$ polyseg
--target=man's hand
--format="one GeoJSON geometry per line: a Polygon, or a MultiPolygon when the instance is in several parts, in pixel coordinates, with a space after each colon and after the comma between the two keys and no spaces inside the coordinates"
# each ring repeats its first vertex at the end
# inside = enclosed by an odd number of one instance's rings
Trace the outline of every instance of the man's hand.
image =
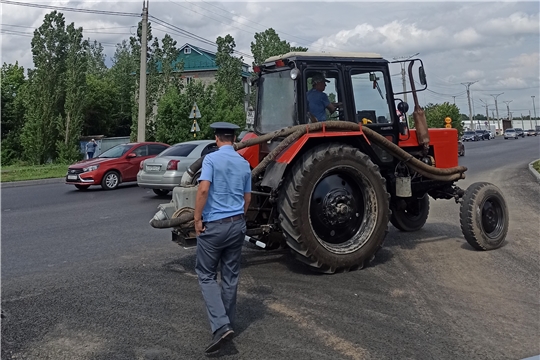
{"type": "Polygon", "coordinates": [[[203,225],[202,220],[195,220],[195,227],[196,235],[198,236],[203,232],[205,231],[205,227],[203,225]]]}

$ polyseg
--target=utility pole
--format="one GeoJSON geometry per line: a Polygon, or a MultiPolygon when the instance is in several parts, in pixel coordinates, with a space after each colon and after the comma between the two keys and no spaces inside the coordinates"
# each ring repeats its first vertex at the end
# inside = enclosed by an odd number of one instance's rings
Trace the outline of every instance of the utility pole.
{"type": "MultiPolygon", "coordinates": [[[[402,81],[404,96],[404,102],[407,102],[406,85],[406,76],[405,63],[403,62],[399,64],[401,65],[401,71],[402,81]]],[[[416,54],[408,56],[395,57],[392,59],[397,60],[407,60],[420,54],[418,53],[416,53],[416,54]]]]}
{"type": "MultiPolygon", "coordinates": [[[[506,110],[508,113],[508,120],[512,121],[512,117],[510,115],[510,108],[509,104],[513,101],[515,100],[507,100],[502,102],[506,104],[506,110]]],[[[521,127],[523,127],[523,122],[521,122],[521,127]]]]}
{"type": "Polygon", "coordinates": [[[499,129],[503,129],[500,126],[500,119],[498,109],[497,97],[505,93],[501,93],[499,94],[490,94],[490,96],[494,97],[495,101],[495,105],[497,118],[497,125],[499,129]]]}
{"type": "Polygon", "coordinates": [[[486,118],[489,125],[489,105],[481,99],[479,100],[484,104],[483,107],[485,107],[486,111],[486,118]]]}
{"type": "Polygon", "coordinates": [[[456,96],[452,96],[453,98],[453,103],[455,106],[455,100],[456,96]]]}
{"type": "Polygon", "coordinates": [[[469,89],[471,85],[477,82],[478,81],[473,81],[475,82],[460,83],[466,87],[468,103],[469,111],[469,117],[471,130],[474,129],[473,120],[472,109],[471,104],[470,93],[470,89],[469,89]]]}
{"type": "MultiPolygon", "coordinates": [[[[535,121],[535,124],[537,124],[536,116],[535,101],[534,102],[535,97],[534,95],[532,96],[531,97],[533,101],[533,109],[535,121]]],[[[532,125],[532,120],[531,122],[531,127],[532,125]]]]}
{"type": "Polygon", "coordinates": [[[147,44],[148,11],[148,0],[143,0],[142,25],[141,41],[140,62],[139,98],[137,136],[137,142],[145,142],[146,109],[146,82],[147,44]]]}

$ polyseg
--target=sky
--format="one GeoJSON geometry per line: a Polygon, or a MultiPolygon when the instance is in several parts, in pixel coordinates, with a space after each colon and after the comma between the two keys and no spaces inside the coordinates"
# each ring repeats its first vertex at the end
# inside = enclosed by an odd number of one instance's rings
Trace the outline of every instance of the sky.
{"type": "MultiPolygon", "coordinates": [[[[474,114],[485,114],[487,103],[490,118],[495,110],[495,95],[500,94],[497,98],[500,117],[506,117],[508,107],[514,118],[534,112],[533,95],[537,116],[540,116],[540,26],[538,1],[524,2],[506,1],[502,2],[426,1],[421,2],[353,1],[342,2],[276,1],[222,2],[173,0],[162,1],[150,0],[149,9],[150,16],[196,35],[197,40],[153,23],[153,35],[162,38],[167,32],[181,45],[189,43],[214,52],[216,48],[199,39],[206,39],[213,43],[218,36],[232,35],[236,43],[236,50],[246,55],[251,55],[250,46],[255,33],[274,28],[282,39],[292,44],[308,47],[310,51],[337,52],[376,52],[390,61],[420,53],[415,57],[423,60],[429,88],[418,95],[421,106],[431,103],[455,102],[462,113],[469,114],[465,85],[461,83],[475,82],[470,87],[474,114]]],[[[83,9],[130,13],[136,16],[101,15],[63,10],[67,24],[74,22],[76,27],[83,27],[85,37],[100,42],[104,45],[109,66],[117,43],[134,34],[142,8],[142,1],[83,1],[1,0],[1,63],[18,63],[26,68],[32,68],[31,38],[33,30],[41,25],[45,14],[53,10],[9,4],[3,1],[83,9]]],[[[399,66],[392,72],[394,84],[400,84],[399,66]]],[[[252,58],[244,55],[244,62],[251,64],[252,58]]]]}

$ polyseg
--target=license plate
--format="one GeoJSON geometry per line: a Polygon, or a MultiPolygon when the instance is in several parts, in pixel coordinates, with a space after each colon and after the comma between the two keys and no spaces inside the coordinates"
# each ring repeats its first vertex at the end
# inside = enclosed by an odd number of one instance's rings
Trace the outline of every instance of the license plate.
{"type": "Polygon", "coordinates": [[[78,178],[78,176],[76,175],[68,175],[68,180],[77,180],[78,178]]]}
{"type": "Polygon", "coordinates": [[[156,166],[148,165],[146,167],[147,171],[158,171],[160,170],[160,166],[156,166]]]}

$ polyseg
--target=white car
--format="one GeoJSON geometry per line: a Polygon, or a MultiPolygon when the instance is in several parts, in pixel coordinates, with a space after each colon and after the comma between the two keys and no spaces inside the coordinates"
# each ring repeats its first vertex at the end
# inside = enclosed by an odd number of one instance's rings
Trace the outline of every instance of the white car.
{"type": "Polygon", "coordinates": [[[504,133],[504,139],[518,139],[518,133],[512,128],[508,128],[510,129],[506,129],[504,133]]]}

